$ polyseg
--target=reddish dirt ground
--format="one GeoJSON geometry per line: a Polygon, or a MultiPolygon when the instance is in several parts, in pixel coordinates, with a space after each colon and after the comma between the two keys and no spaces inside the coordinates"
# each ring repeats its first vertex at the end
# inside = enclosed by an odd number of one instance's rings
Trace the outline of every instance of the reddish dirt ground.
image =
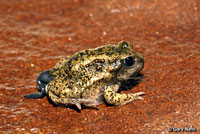
{"type": "Polygon", "coordinates": [[[78,133],[132,133],[136,134],[153,133],[159,133],[163,134],[168,133],[168,127],[174,128],[195,128],[198,134],[200,130],[200,2],[197,0],[130,0],[123,1],[111,0],[102,1],[92,0],[76,0],[72,1],[56,0],[1,0],[0,3],[0,133],[47,133],[51,134],[78,133]],[[145,78],[141,82],[125,93],[142,91],[145,92],[144,101],[139,101],[122,106],[107,106],[104,104],[97,106],[100,110],[88,109],[84,109],[80,113],[72,109],[56,107],[49,103],[48,98],[38,99],[25,99],[22,95],[37,92],[37,86],[35,80],[38,74],[42,71],[54,66],[59,59],[70,55],[81,50],[108,44],[115,44],[121,40],[126,40],[132,43],[135,50],[143,55],[145,60],[145,68],[141,71],[145,78]]]}

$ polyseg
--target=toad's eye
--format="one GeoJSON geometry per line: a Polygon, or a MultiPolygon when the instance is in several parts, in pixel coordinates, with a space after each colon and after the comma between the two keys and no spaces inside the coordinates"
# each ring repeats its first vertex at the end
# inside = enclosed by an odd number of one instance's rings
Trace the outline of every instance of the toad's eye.
{"type": "Polygon", "coordinates": [[[123,65],[126,67],[130,67],[134,65],[135,61],[136,60],[132,57],[128,57],[123,60],[123,65]]]}

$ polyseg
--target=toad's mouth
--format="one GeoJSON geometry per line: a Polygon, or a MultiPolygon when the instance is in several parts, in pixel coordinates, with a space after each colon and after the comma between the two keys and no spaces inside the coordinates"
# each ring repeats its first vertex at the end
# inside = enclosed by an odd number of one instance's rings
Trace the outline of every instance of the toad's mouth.
{"type": "Polygon", "coordinates": [[[122,81],[121,80],[121,85],[119,91],[119,92],[122,91],[133,89],[131,88],[138,84],[142,81],[144,77],[143,74],[139,73],[138,74],[134,76],[129,78],[128,80],[122,81]]]}
{"type": "Polygon", "coordinates": [[[140,64],[138,64],[135,68],[134,74],[133,72],[130,76],[132,78],[133,77],[137,77],[140,73],[141,71],[144,67],[144,63],[140,64]]]}
{"type": "Polygon", "coordinates": [[[130,79],[137,81],[141,81],[143,78],[143,74],[142,74],[139,72],[135,74],[130,76],[130,79]]]}

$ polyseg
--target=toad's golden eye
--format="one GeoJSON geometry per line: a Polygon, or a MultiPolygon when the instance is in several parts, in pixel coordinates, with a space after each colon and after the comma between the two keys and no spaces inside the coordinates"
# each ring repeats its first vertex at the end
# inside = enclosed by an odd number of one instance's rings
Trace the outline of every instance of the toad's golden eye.
{"type": "Polygon", "coordinates": [[[132,57],[128,57],[124,59],[123,62],[123,66],[126,67],[130,67],[134,65],[135,61],[136,60],[132,57]]]}

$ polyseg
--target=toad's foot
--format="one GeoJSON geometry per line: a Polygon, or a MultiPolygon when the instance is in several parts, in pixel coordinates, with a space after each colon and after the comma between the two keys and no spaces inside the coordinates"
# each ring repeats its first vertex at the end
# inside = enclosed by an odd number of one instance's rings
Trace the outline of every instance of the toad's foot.
{"type": "Polygon", "coordinates": [[[117,90],[112,88],[118,88],[118,86],[114,85],[110,85],[112,86],[108,86],[106,90],[104,91],[104,95],[105,99],[109,104],[120,105],[124,105],[135,100],[141,99],[139,100],[144,100],[143,97],[140,96],[145,94],[144,92],[132,93],[126,94],[122,93],[118,93],[114,92],[117,90]]]}
{"type": "Polygon", "coordinates": [[[46,90],[41,90],[41,92],[40,93],[36,93],[24,95],[25,98],[32,99],[37,99],[42,98],[46,96],[45,91],[46,90]]]}

